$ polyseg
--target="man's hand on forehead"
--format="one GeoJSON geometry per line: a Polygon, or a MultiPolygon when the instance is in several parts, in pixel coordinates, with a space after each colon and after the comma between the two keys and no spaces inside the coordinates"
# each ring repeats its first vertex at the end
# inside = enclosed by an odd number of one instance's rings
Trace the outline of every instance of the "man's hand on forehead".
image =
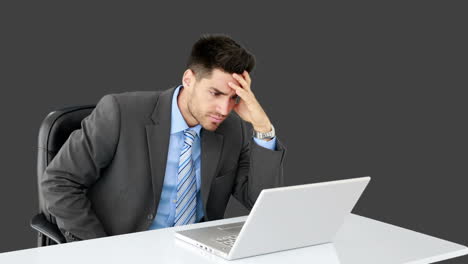
{"type": "Polygon", "coordinates": [[[242,119],[246,121],[251,123],[254,129],[259,132],[267,132],[271,131],[271,124],[269,119],[261,106],[255,97],[251,89],[251,79],[249,74],[246,70],[241,74],[232,73],[234,79],[238,81],[239,85],[232,82],[228,82],[228,84],[231,88],[235,90],[236,94],[240,97],[238,104],[234,108],[234,109],[242,119]]]}

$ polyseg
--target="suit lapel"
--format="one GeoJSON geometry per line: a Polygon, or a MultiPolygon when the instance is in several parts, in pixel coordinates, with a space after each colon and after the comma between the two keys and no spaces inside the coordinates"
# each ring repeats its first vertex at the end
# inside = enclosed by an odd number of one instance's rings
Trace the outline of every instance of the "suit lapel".
{"type": "MultiPolygon", "coordinates": [[[[163,185],[167,161],[171,124],[171,109],[172,97],[176,87],[161,92],[151,117],[152,123],[145,126],[149,153],[153,193],[156,209],[158,207],[163,185]]],[[[202,129],[200,133],[201,141],[201,193],[206,217],[206,206],[212,181],[216,171],[220,157],[223,144],[223,135],[210,131],[202,129]]]]}
{"type": "Polygon", "coordinates": [[[211,184],[217,168],[219,161],[223,144],[223,135],[210,131],[202,129],[200,135],[201,133],[201,192],[203,204],[203,207],[205,211],[205,218],[207,218],[206,212],[206,208],[207,200],[209,195],[211,184]]]}
{"type": "Polygon", "coordinates": [[[172,88],[161,92],[154,110],[151,116],[152,124],[146,125],[146,133],[149,152],[149,161],[151,169],[152,186],[153,190],[153,195],[156,207],[158,206],[163,184],[167,161],[168,150],[171,124],[171,108],[172,96],[176,88],[172,88]]]}

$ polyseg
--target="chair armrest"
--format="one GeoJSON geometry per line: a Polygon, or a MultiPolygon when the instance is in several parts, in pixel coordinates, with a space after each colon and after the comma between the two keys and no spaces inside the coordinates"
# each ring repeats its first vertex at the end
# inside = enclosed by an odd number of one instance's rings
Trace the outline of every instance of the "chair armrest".
{"type": "Polygon", "coordinates": [[[31,219],[30,226],[37,231],[43,234],[53,240],[57,243],[59,244],[66,243],[66,239],[65,238],[62,234],[57,226],[49,222],[42,213],[36,215],[31,219]]]}

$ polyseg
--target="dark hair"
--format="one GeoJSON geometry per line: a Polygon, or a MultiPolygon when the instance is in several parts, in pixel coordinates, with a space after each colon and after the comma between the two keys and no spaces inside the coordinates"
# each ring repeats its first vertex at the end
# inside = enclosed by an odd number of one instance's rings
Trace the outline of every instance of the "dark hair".
{"type": "Polygon", "coordinates": [[[228,36],[223,34],[217,35],[204,34],[200,38],[193,46],[190,56],[187,63],[187,68],[190,68],[195,74],[197,80],[211,76],[212,70],[216,68],[228,73],[236,73],[240,74],[244,72],[244,70],[250,73],[253,69],[255,65],[255,57],[245,49],[228,36]]]}

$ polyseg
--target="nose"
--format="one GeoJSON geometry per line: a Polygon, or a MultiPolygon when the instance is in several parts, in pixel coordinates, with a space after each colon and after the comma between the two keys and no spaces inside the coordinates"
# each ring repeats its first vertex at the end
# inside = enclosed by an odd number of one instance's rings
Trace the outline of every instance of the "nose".
{"type": "Polygon", "coordinates": [[[231,109],[231,103],[229,99],[225,100],[223,100],[218,104],[217,109],[218,113],[224,116],[227,116],[229,113],[231,109]]]}

